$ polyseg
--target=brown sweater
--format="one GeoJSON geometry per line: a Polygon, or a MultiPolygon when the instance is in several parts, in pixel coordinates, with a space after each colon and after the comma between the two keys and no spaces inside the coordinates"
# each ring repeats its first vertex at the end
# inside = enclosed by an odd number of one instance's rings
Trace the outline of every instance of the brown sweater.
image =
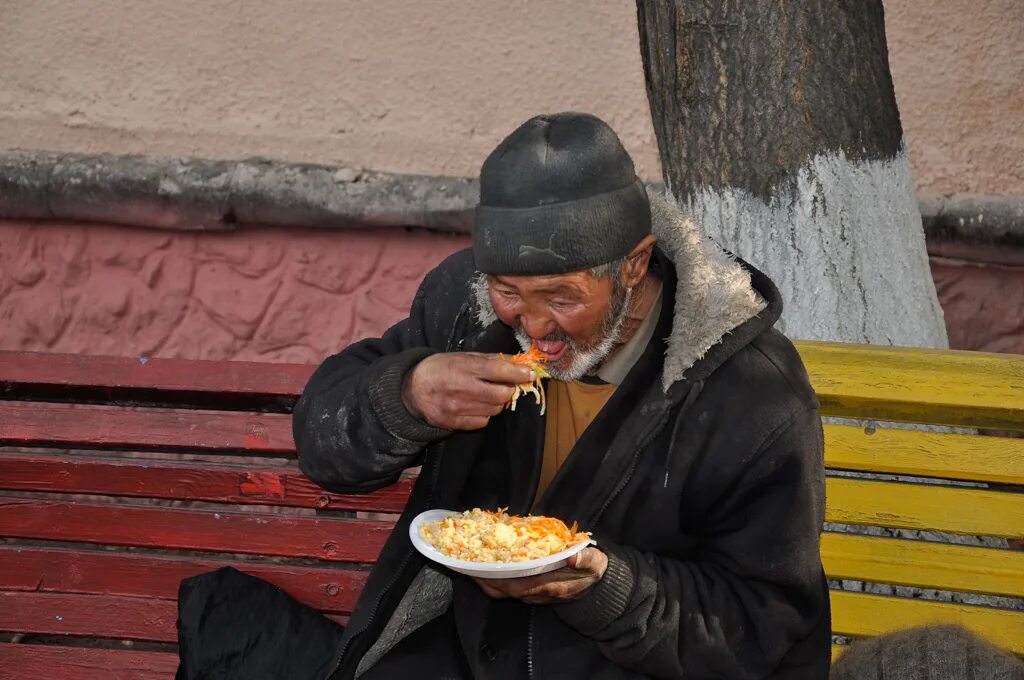
{"type": "Polygon", "coordinates": [[[581,435],[591,423],[613,394],[617,385],[608,383],[594,384],[549,380],[546,386],[547,410],[542,468],[534,506],[544,494],[558,470],[567,458],[581,435]]]}

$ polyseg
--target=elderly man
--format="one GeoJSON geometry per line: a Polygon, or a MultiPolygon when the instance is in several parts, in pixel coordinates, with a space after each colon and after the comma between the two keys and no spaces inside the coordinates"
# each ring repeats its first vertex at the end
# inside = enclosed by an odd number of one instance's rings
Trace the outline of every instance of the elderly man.
{"type": "Polygon", "coordinates": [[[344,632],[276,592],[243,607],[252,579],[188,580],[182,587],[180,679],[205,677],[458,678],[826,678],[831,650],[828,594],[818,552],[824,498],[821,428],[816,398],[793,345],[772,327],[782,310],[777,290],[763,274],[717,249],[691,221],[659,199],[650,201],[615,133],[594,116],[569,113],[531,118],[501,143],[483,164],[472,251],[457,252],[426,276],[406,318],[377,339],[364,340],[327,359],[312,377],[293,413],[300,468],[329,491],[367,493],[393,483],[405,468],[423,465],[409,503],[384,548],[344,632]],[[427,508],[467,509],[477,507],[554,516],[593,532],[596,542],[558,571],[520,579],[476,580],[446,570],[416,553],[407,535],[412,518],[427,508]],[[547,356],[547,414],[524,399],[515,411],[505,409],[516,385],[530,381],[533,373],[499,358],[535,344],[547,356]],[[248,635],[256,618],[274,619],[279,629],[248,635]],[[244,607],[250,623],[232,619],[244,607]]]}
{"type": "Polygon", "coordinates": [[[347,493],[371,492],[394,482],[406,467],[423,466],[408,506],[381,555],[341,641],[339,677],[624,678],[826,678],[830,647],[828,593],[819,558],[819,533],[823,517],[822,437],[818,405],[793,344],[772,328],[782,309],[779,294],[767,276],[715,248],[694,223],[659,199],[650,201],[614,131],[594,116],[568,113],[533,117],[498,145],[482,166],[472,251],[458,252],[425,277],[407,317],[378,339],[365,340],[326,360],[310,381],[295,411],[294,429],[302,471],[324,488],[347,493]],[[584,549],[568,568],[534,577],[484,581],[453,574],[419,557],[408,540],[409,521],[424,509],[505,508],[512,513],[553,515],[592,531],[598,546],[584,549]],[[530,381],[530,371],[498,358],[534,344],[548,357],[547,414],[523,400],[515,411],[505,410],[515,385],[530,381]]]}

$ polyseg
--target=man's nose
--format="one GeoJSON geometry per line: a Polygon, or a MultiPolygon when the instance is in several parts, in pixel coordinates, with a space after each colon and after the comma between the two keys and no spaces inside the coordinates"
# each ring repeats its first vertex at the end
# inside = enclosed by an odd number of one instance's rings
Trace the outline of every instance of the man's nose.
{"type": "Polygon", "coordinates": [[[555,331],[556,327],[554,323],[551,319],[538,316],[532,316],[524,315],[520,317],[520,321],[523,331],[533,339],[536,340],[542,339],[555,331]]]}

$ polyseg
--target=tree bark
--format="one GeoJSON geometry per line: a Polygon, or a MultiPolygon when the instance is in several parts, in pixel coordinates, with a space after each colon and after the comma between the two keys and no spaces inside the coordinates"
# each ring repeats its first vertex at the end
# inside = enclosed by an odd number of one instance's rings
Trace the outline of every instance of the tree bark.
{"type": "Polygon", "coordinates": [[[669,197],[703,224],[708,234],[732,252],[764,270],[778,283],[786,302],[781,328],[793,337],[869,343],[948,347],[940,308],[930,274],[925,241],[889,69],[881,0],[637,0],[639,32],[647,89],[669,197]]]}

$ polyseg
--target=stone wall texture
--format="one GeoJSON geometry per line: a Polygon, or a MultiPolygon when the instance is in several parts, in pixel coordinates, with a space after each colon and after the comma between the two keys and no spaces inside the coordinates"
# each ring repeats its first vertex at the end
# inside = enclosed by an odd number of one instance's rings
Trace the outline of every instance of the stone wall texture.
{"type": "MultiPolygon", "coordinates": [[[[313,363],[361,338],[378,335],[404,316],[422,276],[446,256],[468,244],[468,238],[394,229],[369,232],[350,232],[271,229],[221,233],[172,232],[97,225],[0,221],[0,349],[115,355],[313,363]]],[[[997,265],[946,256],[932,259],[933,272],[954,348],[1024,353],[1024,266],[997,265]]]]}
{"type": "Polygon", "coordinates": [[[392,230],[373,232],[325,232],[271,229],[238,233],[183,233],[93,225],[0,222],[0,348],[90,354],[313,363],[363,337],[377,335],[404,316],[422,276],[450,253],[468,244],[467,238],[392,230]]]}
{"type": "MultiPolygon", "coordinates": [[[[488,151],[519,123],[538,112],[587,109],[607,119],[619,133],[646,180],[660,177],[660,165],[644,87],[634,3],[625,1],[536,0],[528,3],[503,0],[248,0],[244,2],[105,0],[101,2],[36,1],[0,3],[0,146],[116,154],[189,155],[220,159],[260,155],[286,160],[337,163],[396,172],[474,176],[488,151]]],[[[970,192],[1024,194],[1024,1],[1008,0],[885,0],[890,64],[918,189],[922,193],[970,192]]]]}

